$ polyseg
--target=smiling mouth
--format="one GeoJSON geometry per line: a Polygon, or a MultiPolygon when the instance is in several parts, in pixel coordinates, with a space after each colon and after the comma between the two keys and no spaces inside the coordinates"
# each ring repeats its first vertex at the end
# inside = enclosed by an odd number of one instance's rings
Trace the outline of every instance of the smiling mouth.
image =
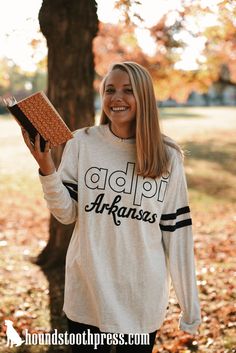
{"type": "Polygon", "coordinates": [[[111,107],[111,110],[114,112],[121,112],[126,111],[130,108],[126,107],[111,107]]]}

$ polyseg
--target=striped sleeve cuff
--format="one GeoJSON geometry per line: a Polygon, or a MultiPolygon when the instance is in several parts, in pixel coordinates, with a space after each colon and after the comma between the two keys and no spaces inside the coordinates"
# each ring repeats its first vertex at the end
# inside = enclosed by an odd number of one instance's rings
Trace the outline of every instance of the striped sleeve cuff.
{"type": "Polygon", "coordinates": [[[192,225],[192,220],[190,216],[190,210],[189,206],[187,206],[177,209],[175,213],[163,214],[162,215],[160,221],[160,229],[163,231],[169,232],[173,232],[177,229],[192,225]]]}

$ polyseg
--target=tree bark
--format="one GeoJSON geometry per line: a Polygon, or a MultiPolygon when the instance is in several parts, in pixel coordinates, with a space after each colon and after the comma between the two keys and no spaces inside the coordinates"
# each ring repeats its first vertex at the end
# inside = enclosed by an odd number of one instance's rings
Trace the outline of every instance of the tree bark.
{"type": "MultiPolygon", "coordinates": [[[[94,73],[94,59],[92,47],[94,38],[97,32],[98,23],[95,0],[44,0],[39,13],[39,21],[41,30],[46,38],[48,47],[48,88],[47,95],[72,131],[82,127],[94,124],[94,91],[93,87],[94,73]]],[[[55,267],[57,265],[64,265],[66,252],[71,236],[74,225],[65,226],[61,224],[51,215],[49,227],[49,240],[47,245],[35,262],[46,269],[55,267]]],[[[60,160],[63,149],[63,145],[52,151],[54,160],[58,167],[60,160]]]]}

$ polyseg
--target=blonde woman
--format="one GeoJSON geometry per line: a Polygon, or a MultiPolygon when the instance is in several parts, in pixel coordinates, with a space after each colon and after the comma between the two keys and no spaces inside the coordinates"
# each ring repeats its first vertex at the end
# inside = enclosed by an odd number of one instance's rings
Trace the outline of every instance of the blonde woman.
{"type": "Polygon", "coordinates": [[[156,332],[161,326],[164,320],[168,304],[169,290],[169,278],[171,278],[181,309],[179,328],[191,334],[195,334],[201,320],[195,273],[193,243],[190,212],[181,150],[172,140],[161,133],[152,80],[147,70],[135,62],[121,62],[113,65],[101,84],[102,111],[100,125],[76,130],[73,139],[67,142],[59,169],[55,170],[48,144],[44,152],[40,151],[38,136],[34,147],[31,145],[27,133],[23,132],[24,139],[40,168],[40,177],[46,201],[51,212],[62,224],[76,223],[67,253],[64,310],[68,320],[70,333],[77,333],[88,338],[93,335],[93,344],[90,339],[71,346],[73,352],[90,352],[94,350],[94,339],[98,339],[97,352],[109,352],[111,343],[116,344],[116,352],[152,352],[156,332]],[[134,334],[147,334],[145,343],[134,334]]]}

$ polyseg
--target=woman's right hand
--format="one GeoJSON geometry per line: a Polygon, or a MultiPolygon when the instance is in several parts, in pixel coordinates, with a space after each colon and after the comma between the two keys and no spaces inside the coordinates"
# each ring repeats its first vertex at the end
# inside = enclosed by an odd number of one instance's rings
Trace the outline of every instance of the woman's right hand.
{"type": "Polygon", "coordinates": [[[34,158],[38,164],[39,165],[40,171],[44,176],[52,174],[56,169],[52,158],[49,141],[46,142],[45,148],[43,152],[41,151],[40,146],[40,136],[38,133],[36,136],[34,145],[31,143],[29,135],[26,130],[22,129],[22,133],[25,143],[29,149],[34,158]]]}

